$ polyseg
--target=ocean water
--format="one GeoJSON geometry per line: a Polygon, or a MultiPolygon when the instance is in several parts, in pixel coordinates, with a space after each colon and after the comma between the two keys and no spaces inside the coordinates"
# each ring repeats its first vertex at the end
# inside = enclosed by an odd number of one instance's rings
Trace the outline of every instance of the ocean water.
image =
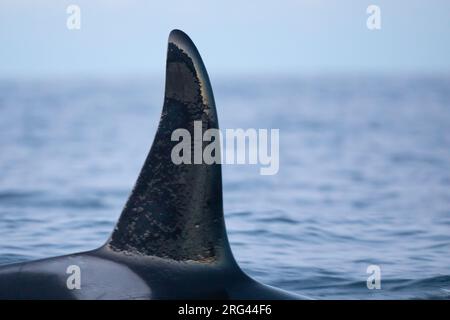
{"type": "MultiPolygon", "coordinates": [[[[246,272],[262,282],[319,299],[450,299],[450,77],[409,75],[397,76],[336,76],[212,78],[221,128],[280,128],[280,170],[275,176],[261,176],[257,165],[223,165],[224,210],[229,237],[235,258],[246,272]],[[377,264],[381,271],[381,289],[368,290],[366,268],[377,264]]],[[[31,260],[97,248],[108,238],[139,172],[153,139],[158,122],[163,98],[163,79],[132,78],[56,79],[0,80],[0,264],[31,260]]]]}

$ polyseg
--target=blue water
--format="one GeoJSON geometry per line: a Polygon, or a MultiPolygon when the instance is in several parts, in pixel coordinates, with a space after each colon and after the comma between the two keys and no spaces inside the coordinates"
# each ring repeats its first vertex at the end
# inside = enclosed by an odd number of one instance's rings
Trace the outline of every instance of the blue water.
{"type": "MultiPolygon", "coordinates": [[[[274,176],[259,176],[259,166],[229,165],[223,167],[225,218],[233,251],[243,270],[262,282],[316,298],[369,299],[450,298],[450,77],[402,76],[325,76],[294,78],[249,77],[212,79],[222,128],[280,128],[280,171],[274,176]],[[381,290],[368,290],[366,268],[373,263],[381,267],[381,290]]],[[[163,81],[142,78],[74,79],[57,78],[50,80],[0,80],[0,264],[24,261],[92,249],[101,245],[109,236],[144,161],[156,130],[162,105],[163,81]]]]}

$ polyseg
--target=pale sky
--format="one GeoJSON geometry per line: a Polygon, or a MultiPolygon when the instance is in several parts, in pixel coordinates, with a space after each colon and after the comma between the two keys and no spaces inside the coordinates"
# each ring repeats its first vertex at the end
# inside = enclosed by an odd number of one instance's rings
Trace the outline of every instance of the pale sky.
{"type": "Polygon", "coordinates": [[[188,33],[199,49],[210,73],[223,74],[267,73],[287,73],[299,75],[310,73],[400,72],[413,73],[450,73],[450,1],[446,0],[386,0],[375,0],[367,1],[355,0],[223,1],[187,1],[171,0],[167,1],[105,0],[39,0],[0,0],[0,77],[19,76],[137,74],[160,74],[164,69],[168,33],[176,27],[188,33]],[[81,10],[81,29],[69,31],[66,26],[67,14],[66,9],[69,4],[77,4],[81,10]],[[366,10],[371,3],[381,8],[381,30],[371,31],[366,28],[367,15],[366,10]]]}

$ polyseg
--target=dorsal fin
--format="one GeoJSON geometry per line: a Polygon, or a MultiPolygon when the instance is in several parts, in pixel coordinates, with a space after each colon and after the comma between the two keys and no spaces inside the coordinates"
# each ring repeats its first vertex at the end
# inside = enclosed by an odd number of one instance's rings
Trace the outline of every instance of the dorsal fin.
{"type": "Polygon", "coordinates": [[[218,122],[215,104],[209,78],[198,51],[187,35],[178,30],[173,30],[169,37],[166,71],[165,98],[161,118],[154,142],[133,190],[124,208],[120,218],[107,246],[116,251],[129,251],[144,255],[156,256],[181,261],[192,260],[206,262],[233,260],[227,238],[223,214],[221,168],[221,164],[174,164],[171,160],[171,150],[179,141],[171,141],[171,134],[176,129],[185,128],[194,138],[194,121],[201,121],[203,129],[218,128],[218,122]]]}

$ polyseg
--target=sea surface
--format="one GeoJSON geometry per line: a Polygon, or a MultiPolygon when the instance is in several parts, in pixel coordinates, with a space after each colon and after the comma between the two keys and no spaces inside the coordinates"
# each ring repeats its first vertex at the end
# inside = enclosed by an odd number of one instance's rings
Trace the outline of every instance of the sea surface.
{"type": "MultiPolygon", "coordinates": [[[[333,75],[296,77],[258,76],[212,78],[221,128],[280,129],[280,167],[277,175],[261,176],[258,165],[223,165],[224,209],[229,238],[235,257],[244,270],[259,281],[318,299],[450,299],[450,77],[410,75],[386,76],[333,75]],[[367,267],[377,265],[381,272],[381,288],[369,290],[367,267]]],[[[106,77],[100,78],[5,79],[0,81],[0,264],[26,261],[97,248],[108,238],[135,181],[152,142],[159,119],[163,98],[163,79],[132,77],[106,77]]]]}

